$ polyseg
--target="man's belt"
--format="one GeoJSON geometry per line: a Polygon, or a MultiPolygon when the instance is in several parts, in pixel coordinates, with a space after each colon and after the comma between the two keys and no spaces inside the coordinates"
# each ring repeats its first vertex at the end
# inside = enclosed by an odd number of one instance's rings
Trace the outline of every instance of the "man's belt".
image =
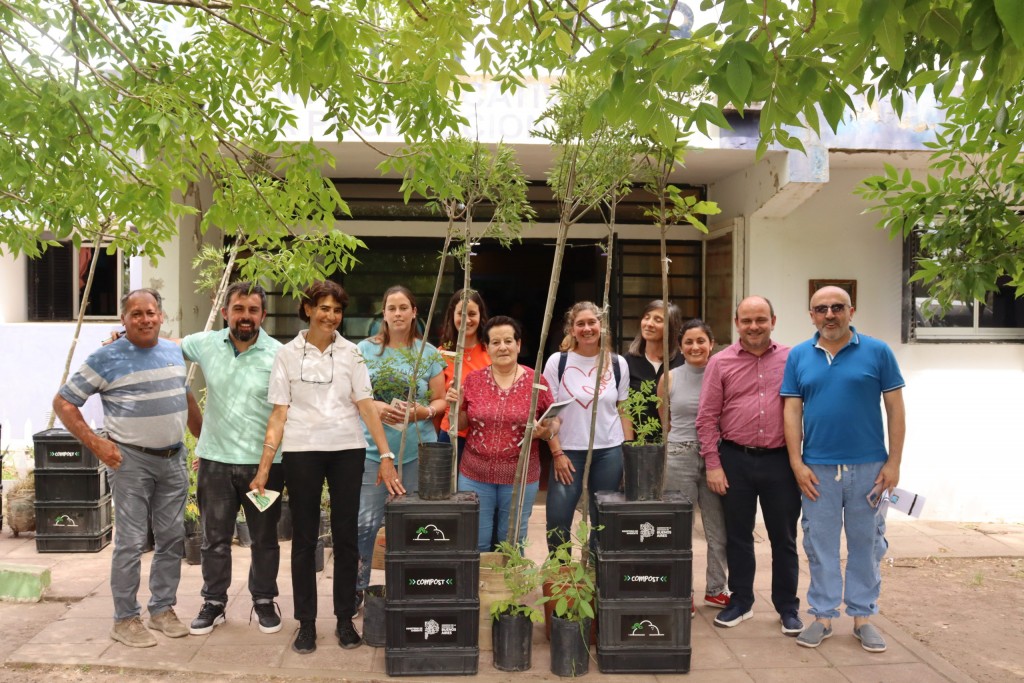
{"type": "Polygon", "coordinates": [[[167,449],[157,449],[130,444],[119,442],[115,440],[114,442],[124,447],[157,457],[166,458],[170,458],[176,456],[180,451],[183,444],[179,443],[167,449]]]}
{"type": "Polygon", "coordinates": [[[750,455],[755,455],[757,456],[764,455],[788,453],[787,448],[784,446],[772,448],[745,446],[729,440],[723,439],[722,443],[731,447],[732,448],[742,451],[750,455]]]}

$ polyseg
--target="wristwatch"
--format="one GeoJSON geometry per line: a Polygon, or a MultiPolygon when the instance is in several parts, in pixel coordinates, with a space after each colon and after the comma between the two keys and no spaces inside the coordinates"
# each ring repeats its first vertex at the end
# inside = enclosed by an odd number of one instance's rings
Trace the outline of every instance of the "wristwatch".
{"type": "Polygon", "coordinates": [[[381,460],[388,459],[394,461],[396,456],[393,452],[389,452],[385,453],[382,453],[380,456],[381,460]]]}

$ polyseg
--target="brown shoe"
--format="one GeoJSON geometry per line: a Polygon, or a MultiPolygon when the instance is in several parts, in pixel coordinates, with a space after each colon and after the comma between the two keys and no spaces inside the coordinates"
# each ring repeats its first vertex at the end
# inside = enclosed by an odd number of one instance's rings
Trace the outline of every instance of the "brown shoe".
{"type": "Polygon", "coordinates": [[[153,635],[145,626],[139,616],[135,616],[124,620],[116,621],[110,632],[110,637],[114,640],[130,647],[143,648],[157,645],[157,640],[153,635]]]}
{"type": "Polygon", "coordinates": [[[189,628],[180,621],[172,608],[166,610],[155,615],[151,614],[147,624],[151,629],[160,631],[170,638],[179,638],[189,635],[189,628]]]}

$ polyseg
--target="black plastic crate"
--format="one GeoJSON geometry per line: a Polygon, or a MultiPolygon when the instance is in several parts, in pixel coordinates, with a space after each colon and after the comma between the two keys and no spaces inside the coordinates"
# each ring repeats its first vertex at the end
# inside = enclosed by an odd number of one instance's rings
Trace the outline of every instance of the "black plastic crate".
{"type": "Polygon", "coordinates": [[[660,601],[604,600],[598,602],[599,646],[642,648],[689,647],[691,638],[691,598],[660,601]]]}
{"type": "Polygon", "coordinates": [[[91,553],[98,552],[107,546],[112,541],[113,527],[109,526],[99,534],[90,536],[55,534],[50,535],[37,533],[35,539],[37,553],[91,553]]]}
{"type": "Polygon", "coordinates": [[[689,598],[692,586],[692,554],[688,550],[674,553],[647,554],[641,557],[608,556],[599,551],[597,565],[597,582],[600,599],[644,599],[671,600],[689,598]]]}
{"type": "Polygon", "coordinates": [[[428,601],[477,600],[479,593],[479,553],[459,553],[413,553],[385,556],[386,593],[389,602],[407,600],[428,601]]]}
{"type": "Polygon", "coordinates": [[[96,536],[112,524],[111,494],[107,494],[101,500],[89,503],[83,502],[66,502],[62,501],[50,502],[36,501],[35,506],[37,534],[73,536],[96,536]]]}
{"type": "Polygon", "coordinates": [[[387,553],[477,551],[479,505],[475,492],[457,492],[450,499],[439,501],[425,501],[415,495],[395,496],[388,499],[385,518],[386,534],[386,549],[387,553]]]}
{"type": "Polygon", "coordinates": [[[385,648],[386,672],[388,676],[415,676],[432,675],[441,676],[474,675],[478,673],[479,661],[479,648],[456,648],[441,648],[431,649],[427,654],[422,650],[403,650],[391,648],[385,648]]]}
{"type": "Polygon", "coordinates": [[[385,607],[386,639],[387,647],[400,650],[413,649],[422,652],[440,648],[478,648],[479,622],[479,601],[475,600],[422,603],[407,603],[392,605],[389,594],[385,607]]]}
{"type": "Polygon", "coordinates": [[[94,454],[65,429],[50,429],[33,434],[35,465],[36,470],[65,468],[78,469],[98,469],[103,465],[94,454]]]}
{"type": "Polygon", "coordinates": [[[693,504],[679,491],[666,491],[660,501],[627,501],[621,492],[602,491],[595,494],[599,524],[604,527],[597,532],[599,548],[607,552],[688,551],[692,549],[693,504]]]}
{"type": "Polygon", "coordinates": [[[597,656],[599,670],[603,673],[688,673],[690,669],[691,655],[692,651],[690,647],[658,649],[648,648],[616,648],[599,646],[597,656]]]}
{"type": "Polygon", "coordinates": [[[36,502],[67,501],[91,502],[99,500],[108,493],[108,482],[106,470],[94,469],[61,469],[52,470],[36,470],[34,474],[36,498],[36,502]]]}

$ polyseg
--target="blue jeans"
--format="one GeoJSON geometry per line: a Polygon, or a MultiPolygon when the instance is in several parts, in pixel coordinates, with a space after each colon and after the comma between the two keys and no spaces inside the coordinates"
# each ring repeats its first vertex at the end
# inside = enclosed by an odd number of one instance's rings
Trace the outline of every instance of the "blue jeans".
{"type": "MultiPolygon", "coordinates": [[[[359,497],[358,530],[358,542],[359,562],[355,590],[365,590],[369,584],[372,566],[372,559],[375,540],[384,520],[386,502],[389,495],[384,483],[376,484],[380,463],[366,458],[359,497]]],[[[418,490],[418,459],[403,463],[401,477],[402,483],[408,494],[418,490]]]]}
{"type": "MultiPolygon", "coordinates": [[[[248,588],[254,602],[271,602],[278,596],[277,578],[280,560],[277,526],[281,515],[280,498],[264,512],[260,512],[246,494],[259,465],[234,465],[200,458],[197,479],[197,494],[204,536],[201,565],[204,583],[201,593],[204,600],[226,605],[232,576],[232,546],[238,509],[243,507],[252,540],[248,588]]],[[[281,464],[272,464],[265,488],[281,493],[284,483],[284,472],[281,464]]]]}
{"type": "Polygon", "coordinates": [[[136,598],[141,578],[141,556],[147,540],[150,518],[156,545],[150,568],[149,586],[151,595],[148,605],[149,615],[154,616],[175,606],[184,546],[184,510],[188,484],[184,446],[174,457],[164,458],[143,453],[121,444],[122,462],[120,468],[109,470],[117,529],[114,540],[110,582],[114,605],[114,618],[119,621],[139,616],[142,610],[136,598]]]}
{"type": "Polygon", "coordinates": [[[699,506],[707,547],[707,560],[705,590],[706,595],[716,595],[727,589],[726,566],[726,534],[722,497],[708,489],[705,462],[699,453],[698,442],[670,443],[668,445],[664,490],[677,490],[690,500],[695,509],[699,506]]]}
{"type": "Polygon", "coordinates": [[[809,465],[819,481],[817,488],[820,495],[816,502],[803,497],[803,543],[810,569],[810,584],[807,596],[810,614],[824,618],[835,618],[840,615],[839,606],[844,600],[844,583],[840,560],[840,534],[845,530],[848,554],[845,576],[845,599],[847,616],[864,617],[879,613],[877,603],[881,586],[880,563],[888,547],[885,537],[885,519],[878,509],[872,508],[866,499],[884,462],[845,465],[809,465]]]}
{"type": "MultiPolygon", "coordinates": [[[[458,481],[458,490],[477,493],[479,503],[479,519],[478,550],[482,552],[492,551],[495,547],[494,538],[498,542],[509,539],[509,517],[512,507],[512,500],[514,485],[480,482],[460,474],[458,481]]],[[[528,522],[539,487],[539,481],[525,485],[524,501],[519,520],[519,544],[526,542],[528,522]]]]}
{"type": "MultiPolygon", "coordinates": [[[[565,450],[575,470],[572,482],[567,485],[559,483],[554,476],[554,468],[551,469],[546,504],[547,518],[546,523],[549,551],[570,538],[571,526],[576,506],[582,493],[582,482],[587,450],[565,450]]],[[[592,528],[598,524],[595,495],[596,491],[618,491],[621,487],[623,471],[622,445],[608,448],[593,449],[593,453],[588,482],[590,520],[592,528]]],[[[596,550],[597,536],[592,531],[590,541],[592,550],[596,550]]]]}

